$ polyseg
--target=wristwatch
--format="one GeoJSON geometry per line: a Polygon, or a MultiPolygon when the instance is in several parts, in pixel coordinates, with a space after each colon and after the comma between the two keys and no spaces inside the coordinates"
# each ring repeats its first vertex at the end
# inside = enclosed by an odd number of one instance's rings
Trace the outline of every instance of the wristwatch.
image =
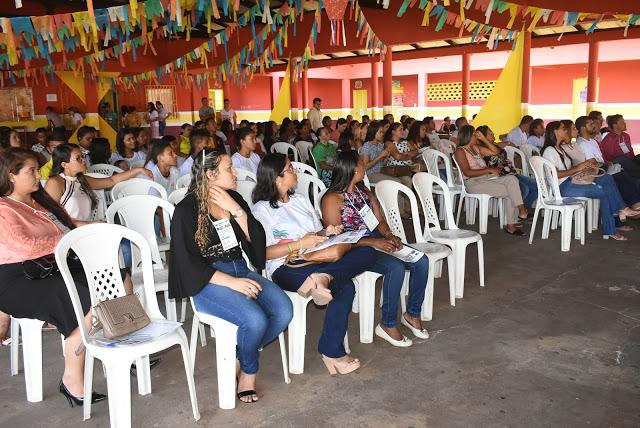
{"type": "Polygon", "coordinates": [[[239,208],[239,209],[232,212],[231,213],[233,217],[237,219],[238,218],[242,217],[244,214],[244,210],[241,208],[239,208]]]}

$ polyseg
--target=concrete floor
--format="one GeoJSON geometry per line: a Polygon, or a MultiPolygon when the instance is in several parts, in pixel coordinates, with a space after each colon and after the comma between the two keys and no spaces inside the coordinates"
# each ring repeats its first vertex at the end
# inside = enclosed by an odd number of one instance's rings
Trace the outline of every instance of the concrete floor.
{"type": "MultiPolygon", "coordinates": [[[[524,238],[511,237],[499,231],[495,220],[491,220],[485,240],[486,288],[478,287],[475,247],[468,252],[465,296],[453,307],[449,306],[446,273],[436,281],[434,320],[426,324],[432,337],[406,349],[396,349],[376,338],[373,344],[358,343],[358,316],[352,314],[349,331],[352,351],[364,364],[354,375],[330,377],[315,350],[324,311],[309,305],[305,374],[292,376],[292,384],[284,385],[277,343],[262,351],[259,383],[261,402],[250,405],[238,403],[236,410],[220,410],[217,406],[215,354],[212,340],[206,348],[198,348],[195,377],[201,415],[198,424],[192,419],[185,377],[178,350],[170,350],[152,372],[153,394],[143,397],[132,392],[132,427],[209,426],[330,426],[395,427],[580,426],[640,427],[640,262],[640,231],[629,233],[630,242],[603,241],[598,232],[588,236],[585,247],[574,241],[570,253],[561,253],[557,230],[546,242],[538,236],[530,247],[524,238]]],[[[9,376],[9,349],[0,349],[0,359],[5,367],[0,388],[0,426],[13,427],[65,426],[105,427],[109,424],[107,403],[94,405],[92,418],[83,424],[81,408],[70,409],[56,390],[63,368],[58,335],[51,331],[44,334],[44,402],[32,404],[25,400],[23,375],[9,376]]],[[[97,371],[94,382],[96,391],[106,392],[105,379],[97,371]]],[[[630,222],[640,229],[640,222],[630,222]]]]}

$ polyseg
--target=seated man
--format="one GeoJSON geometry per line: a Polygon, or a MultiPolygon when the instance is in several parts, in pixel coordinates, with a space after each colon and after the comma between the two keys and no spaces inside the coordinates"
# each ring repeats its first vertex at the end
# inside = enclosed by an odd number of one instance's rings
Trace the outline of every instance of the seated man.
{"type": "Polygon", "coordinates": [[[257,174],[258,166],[260,162],[260,157],[255,153],[256,141],[254,132],[249,127],[239,128],[236,132],[236,139],[238,147],[238,151],[231,156],[233,168],[240,169],[252,172],[253,174],[257,174]]]}
{"type": "Polygon", "coordinates": [[[627,173],[636,178],[640,178],[640,155],[635,157],[629,134],[625,132],[626,130],[626,123],[622,115],[616,114],[607,117],[607,122],[610,132],[605,135],[599,144],[604,160],[610,162],[620,164],[627,173]]]}
{"type": "Polygon", "coordinates": [[[453,130],[450,134],[449,140],[454,143],[456,143],[458,138],[458,130],[462,128],[463,126],[468,125],[468,120],[464,117],[460,117],[456,119],[455,124],[455,130],[453,130]]]}
{"type": "Polygon", "coordinates": [[[506,140],[514,146],[519,147],[526,144],[528,136],[527,132],[529,131],[531,125],[534,120],[532,116],[528,115],[523,116],[519,125],[511,130],[507,135],[506,140]]]}

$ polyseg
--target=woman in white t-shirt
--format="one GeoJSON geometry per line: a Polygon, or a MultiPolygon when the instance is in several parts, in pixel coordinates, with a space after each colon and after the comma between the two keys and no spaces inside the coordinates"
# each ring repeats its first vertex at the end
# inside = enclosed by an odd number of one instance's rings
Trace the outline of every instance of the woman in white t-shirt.
{"type": "Polygon", "coordinates": [[[258,166],[260,162],[260,157],[254,152],[256,147],[256,141],[255,134],[251,128],[245,127],[237,130],[235,138],[238,147],[238,151],[232,155],[231,159],[234,168],[241,169],[252,172],[253,174],[257,174],[258,166]]]}
{"type": "Polygon", "coordinates": [[[113,164],[121,160],[124,160],[130,165],[135,162],[140,160],[144,160],[146,156],[144,152],[137,150],[137,144],[134,132],[134,130],[127,128],[123,128],[118,133],[116,137],[116,151],[112,153],[108,163],[113,164]]]}
{"type": "Polygon", "coordinates": [[[160,138],[159,121],[159,115],[154,103],[150,102],[149,101],[148,106],[147,120],[151,129],[151,138],[156,139],[160,138]]]}
{"type": "Polygon", "coordinates": [[[640,212],[626,207],[613,179],[607,173],[601,177],[596,178],[592,184],[577,184],[572,182],[571,176],[589,167],[597,167],[598,163],[594,159],[590,159],[573,166],[569,157],[562,147],[562,143],[568,140],[571,131],[561,121],[553,121],[546,125],[545,136],[545,142],[542,152],[542,156],[556,167],[561,195],[567,197],[583,197],[600,200],[600,211],[604,239],[627,240],[627,238],[616,230],[616,217],[623,221],[628,217],[640,217],[640,212]]]}
{"type": "Polygon", "coordinates": [[[355,291],[355,287],[352,278],[371,268],[374,254],[374,250],[368,246],[352,249],[336,262],[304,265],[297,257],[300,253],[325,241],[327,236],[341,232],[342,228],[330,226],[324,231],[318,215],[306,196],[293,193],[297,183],[297,175],[286,155],[277,153],[265,155],[258,169],[257,184],[253,194],[253,214],[262,224],[265,231],[267,247],[267,275],[284,290],[298,293],[304,296],[311,295],[318,305],[328,304],[318,349],[327,368],[331,374],[348,374],[361,367],[359,360],[347,355],[343,344],[355,291]],[[294,267],[284,263],[289,259],[294,267]]]}
{"type": "Polygon", "coordinates": [[[145,163],[148,164],[153,175],[153,180],[164,187],[168,195],[176,189],[176,184],[180,176],[179,171],[176,167],[177,157],[170,143],[169,139],[161,139],[153,144],[145,163]]]}

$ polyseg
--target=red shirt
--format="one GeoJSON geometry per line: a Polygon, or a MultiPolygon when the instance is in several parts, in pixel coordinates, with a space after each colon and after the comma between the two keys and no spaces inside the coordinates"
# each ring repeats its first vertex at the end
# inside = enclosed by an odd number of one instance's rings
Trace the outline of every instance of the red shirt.
{"type": "Polygon", "coordinates": [[[620,135],[613,132],[608,132],[599,144],[604,160],[609,162],[620,156],[626,156],[629,158],[633,158],[634,154],[629,134],[622,132],[620,135]]]}

